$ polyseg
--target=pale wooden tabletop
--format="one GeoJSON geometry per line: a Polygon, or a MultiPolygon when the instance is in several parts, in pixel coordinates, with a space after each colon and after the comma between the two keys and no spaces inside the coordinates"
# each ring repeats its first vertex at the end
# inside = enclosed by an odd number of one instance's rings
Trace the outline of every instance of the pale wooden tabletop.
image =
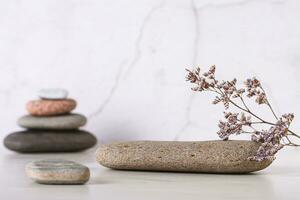
{"type": "Polygon", "coordinates": [[[106,200],[110,199],[135,200],[156,199],[154,200],[167,199],[182,199],[186,200],[201,199],[265,199],[300,199],[300,149],[289,148],[281,151],[276,160],[270,167],[258,173],[246,175],[217,175],[211,174],[177,173],[145,172],[123,171],[117,171],[104,168],[99,165],[95,160],[95,148],[88,151],[80,153],[46,154],[19,154],[8,151],[2,153],[0,165],[0,199],[45,200],[54,200],[58,199],[65,200],[70,199],[74,200],[79,199],[101,199],[106,200]],[[56,158],[72,160],[87,165],[91,171],[91,177],[89,182],[85,185],[77,185],[73,186],[67,185],[62,186],[52,185],[40,185],[33,182],[27,178],[24,172],[24,168],[25,164],[33,160],[45,159],[56,158]]]}

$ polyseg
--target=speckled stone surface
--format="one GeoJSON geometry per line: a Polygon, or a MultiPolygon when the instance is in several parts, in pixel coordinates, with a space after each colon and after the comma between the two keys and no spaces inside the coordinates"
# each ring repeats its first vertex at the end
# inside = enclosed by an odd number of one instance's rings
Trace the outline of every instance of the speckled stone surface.
{"type": "Polygon", "coordinates": [[[65,130],[76,129],[86,124],[87,120],[85,116],[78,114],[66,114],[68,115],[50,116],[46,116],[40,117],[29,115],[24,116],[20,118],[19,118],[18,122],[17,122],[19,126],[30,129],[38,129],[59,130],[65,130]]]}
{"type": "Polygon", "coordinates": [[[44,184],[82,184],[86,183],[89,179],[90,175],[90,171],[88,167],[72,161],[62,160],[41,160],[39,161],[35,161],[27,164],[25,169],[28,177],[39,183],[44,184]]]}
{"type": "Polygon", "coordinates": [[[191,142],[180,142],[158,141],[135,141],[133,142],[125,142],[103,145],[96,151],[96,160],[102,165],[106,167],[115,169],[138,170],[163,171],[193,172],[212,173],[246,173],[258,171],[268,167],[271,163],[271,161],[265,161],[259,162],[246,160],[248,157],[254,155],[259,146],[257,143],[250,141],[213,141],[191,142]]]}
{"type": "Polygon", "coordinates": [[[75,109],[76,105],[76,101],[72,99],[64,99],[62,100],[36,100],[30,101],[28,102],[26,107],[28,112],[32,115],[39,116],[44,116],[59,115],[68,113],[75,109]]]}
{"type": "Polygon", "coordinates": [[[97,141],[94,135],[88,132],[76,130],[62,131],[35,130],[28,130],[26,131],[14,132],[5,137],[4,142],[5,147],[11,150],[24,153],[29,153],[52,152],[68,152],[81,151],[89,148],[95,145],[97,141]]]}
{"type": "Polygon", "coordinates": [[[46,89],[42,89],[38,91],[38,96],[43,99],[52,99],[56,100],[59,99],[63,99],[67,98],[68,94],[68,91],[64,89],[54,88],[50,88],[46,89]]]}

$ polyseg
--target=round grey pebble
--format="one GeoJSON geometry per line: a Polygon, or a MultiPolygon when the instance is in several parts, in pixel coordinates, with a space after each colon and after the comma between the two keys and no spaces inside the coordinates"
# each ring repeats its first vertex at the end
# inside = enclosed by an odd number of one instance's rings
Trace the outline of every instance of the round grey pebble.
{"type": "Polygon", "coordinates": [[[28,131],[23,131],[11,133],[4,139],[4,143],[5,147],[9,149],[17,152],[26,153],[32,153],[55,152],[67,152],[82,151],[86,149],[90,148],[95,145],[97,141],[96,137],[92,134],[88,132],[80,130],[59,131],[37,130],[26,130],[28,131]]]}
{"type": "Polygon", "coordinates": [[[18,125],[24,128],[31,129],[37,129],[58,130],[67,130],[76,129],[86,124],[87,120],[85,116],[78,114],[66,114],[68,115],[49,116],[45,116],[41,117],[41,116],[36,117],[38,116],[27,115],[20,118],[17,120],[18,125]]]}
{"type": "Polygon", "coordinates": [[[90,172],[89,168],[81,164],[72,161],[62,160],[41,160],[35,161],[27,164],[25,170],[28,177],[32,179],[38,183],[45,184],[83,184],[88,181],[90,176],[90,172]]]}
{"type": "Polygon", "coordinates": [[[38,91],[38,96],[43,99],[48,99],[52,100],[65,99],[68,97],[68,91],[64,89],[54,88],[51,88],[47,89],[42,89],[38,91]]]}

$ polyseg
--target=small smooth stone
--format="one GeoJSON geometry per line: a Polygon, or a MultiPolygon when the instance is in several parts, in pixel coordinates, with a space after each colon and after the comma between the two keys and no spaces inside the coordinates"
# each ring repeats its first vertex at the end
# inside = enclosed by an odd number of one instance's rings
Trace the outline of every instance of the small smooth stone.
{"type": "Polygon", "coordinates": [[[26,153],[45,152],[67,152],[82,151],[86,149],[90,148],[96,144],[97,140],[94,135],[88,132],[80,130],[60,131],[36,130],[28,130],[26,131],[14,132],[5,137],[4,142],[5,147],[11,150],[18,152],[26,153]]]}
{"type": "Polygon", "coordinates": [[[45,184],[69,184],[67,185],[76,184],[83,184],[88,181],[90,176],[90,172],[89,168],[81,164],[72,161],[62,160],[41,160],[39,161],[35,161],[27,164],[25,170],[28,177],[32,179],[38,183],[45,184]]]}
{"type": "Polygon", "coordinates": [[[76,105],[76,101],[72,99],[65,99],[61,100],[36,100],[30,101],[28,102],[26,107],[28,112],[32,115],[39,116],[46,116],[57,115],[66,114],[70,112],[75,109],[76,105]]]}
{"type": "Polygon", "coordinates": [[[50,88],[48,89],[42,89],[38,91],[38,96],[43,99],[47,99],[56,100],[63,99],[67,98],[68,94],[68,91],[64,89],[54,88],[50,88]]]}
{"type": "Polygon", "coordinates": [[[249,156],[254,156],[260,144],[250,141],[213,141],[191,142],[163,141],[136,141],[134,142],[128,142],[114,143],[101,146],[96,153],[96,159],[103,166],[114,169],[139,170],[162,171],[191,172],[214,173],[247,173],[261,170],[267,167],[271,164],[271,161],[265,161],[259,162],[246,160],[249,156]]]}
{"type": "Polygon", "coordinates": [[[50,116],[46,116],[40,117],[29,115],[24,116],[20,118],[17,122],[19,126],[29,129],[37,129],[58,130],[67,130],[76,129],[86,124],[87,120],[85,116],[78,114],[66,114],[68,115],[50,116]]]}

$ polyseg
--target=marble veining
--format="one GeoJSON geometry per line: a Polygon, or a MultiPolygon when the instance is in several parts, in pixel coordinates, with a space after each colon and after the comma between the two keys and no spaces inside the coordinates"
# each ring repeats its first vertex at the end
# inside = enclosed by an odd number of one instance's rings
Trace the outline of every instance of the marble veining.
{"type": "Polygon", "coordinates": [[[137,35],[137,38],[134,44],[135,44],[135,51],[134,56],[132,60],[128,66],[128,68],[126,72],[126,75],[127,77],[136,65],[142,55],[141,44],[142,38],[143,40],[144,33],[148,23],[151,19],[152,15],[160,9],[164,5],[164,1],[163,0],[160,4],[153,6],[146,16],[145,17],[142,22],[142,24],[139,29],[139,31],[137,35]]]}
{"type": "Polygon", "coordinates": [[[103,1],[53,1],[47,0],[42,2],[20,0],[22,1],[4,1],[0,3],[0,102],[0,119],[4,125],[0,127],[1,137],[16,129],[15,121],[19,115],[26,114],[24,104],[27,100],[36,98],[35,94],[42,87],[62,87],[68,89],[82,104],[76,109],[90,118],[88,129],[95,133],[103,143],[119,140],[159,139],[166,140],[195,140],[216,139],[217,122],[222,116],[222,108],[210,104],[212,96],[191,93],[189,84],[185,82],[185,68],[196,66],[208,67],[213,64],[217,65],[217,76],[226,79],[237,78],[241,81],[249,76],[255,75],[263,80],[276,111],[281,113],[294,111],[296,118],[293,129],[300,130],[300,124],[297,119],[300,114],[300,108],[297,100],[300,95],[299,85],[300,61],[300,30],[298,23],[300,3],[295,0],[215,0],[185,1],[181,0],[103,1]]]}

